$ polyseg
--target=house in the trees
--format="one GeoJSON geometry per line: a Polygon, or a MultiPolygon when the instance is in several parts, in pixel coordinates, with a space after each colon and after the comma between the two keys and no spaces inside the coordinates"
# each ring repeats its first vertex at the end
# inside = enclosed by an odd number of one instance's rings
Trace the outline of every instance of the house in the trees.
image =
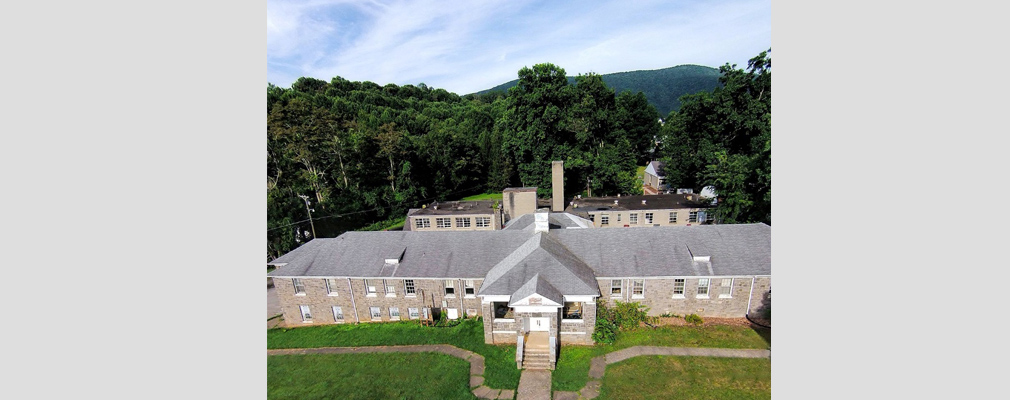
{"type": "Polygon", "coordinates": [[[714,205],[711,199],[692,194],[671,194],[616,196],[611,196],[573,199],[565,211],[592,221],[595,227],[606,228],[625,227],[694,226],[714,223],[714,205]]]}
{"type": "Polygon", "coordinates": [[[669,190],[669,187],[666,182],[665,179],[664,163],[660,161],[650,161],[646,167],[643,176],[643,193],[647,195],[663,193],[669,190]]]}
{"type": "Polygon", "coordinates": [[[444,313],[449,319],[482,317],[486,343],[517,343],[517,366],[553,369],[561,343],[591,344],[599,302],[638,302],[648,307],[651,316],[666,313],[707,317],[743,317],[764,307],[771,284],[771,227],[765,224],[663,226],[650,229],[595,229],[589,220],[561,211],[556,203],[553,212],[543,209],[513,219],[503,230],[475,231],[407,231],[347,232],[335,238],[316,238],[267,264],[277,268],[271,273],[286,325],[365,323],[425,319],[444,313]]]}
{"type": "Polygon", "coordinates": [[[408,210],[403,230],[408,231],[458,231],[497,230],[502,229],[503,223],[500,205],[490,200],[481,200],[479,201],[463,201],[435,202],[422,208],[408,210]]]}

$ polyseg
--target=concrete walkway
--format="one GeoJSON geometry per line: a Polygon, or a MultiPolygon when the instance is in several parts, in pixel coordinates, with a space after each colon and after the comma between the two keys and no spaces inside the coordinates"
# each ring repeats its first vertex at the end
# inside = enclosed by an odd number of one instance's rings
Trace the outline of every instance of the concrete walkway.
{"type": "MultiPolygon", "coordinates": [[[[267,349],[268,355],[311,354],[346,354],[365,353],[420,352],[437,352],[447,354],[470,362],[470,388],[475,396],[482,399],[513,399],[514,390],[493,389],[483,385],[484,381],[483,375],[485,367],[483,356],[454,346],[443,344],[436,345],[373,346],[351,347],[333,347],[286,349],[267,349]]],[[[549,397],[550,377],[548,374],[547,383],[547,392],[549,397]]],[[[543,398],[549,400],[548,396],[543,398]]]]}
{"type": "Polygon", "coordinates": [[[551,379],[552,375],[550,370],[531,369],[527,369],[522,371],[517,392],[516,400],[551,400],[551,379]]]}
{"type": "Polygon", "coordinates": [[[591,360],[589,373],[590,381],[579,392],[559,391],[554,392],[554,400],[595,399],[599,394],[606,366],[634,357],[649,355],[684,356],[722,357],[743,358],[770,358],[771,350],[743,349],[702,348],[667,347],[654,346],[634,346],[595,357],[591,360]]]}

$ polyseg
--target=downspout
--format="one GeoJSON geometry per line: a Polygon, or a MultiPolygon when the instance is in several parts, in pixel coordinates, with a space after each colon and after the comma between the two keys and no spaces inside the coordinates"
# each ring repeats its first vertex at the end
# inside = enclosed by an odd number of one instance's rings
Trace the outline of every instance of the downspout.
{"type": "Polygon", "coordinates": [[[350,278],[347,278],[349,290],[350,295],[351,293],[352,307],[354,310],[356,321],[355,323],[358,324],[360,321],[356,307],[352,288],[350,278]]]}
{"type": "Polygon", "coordinates": [[[750,288],[750,292],[748,300],[747,308],[745,311],[745,316],[749,314],[750,309],[751,311],[751,304],[753,293],[754,286],[755,282],[755,276],[752,276],[752,283],[750,288]]]}

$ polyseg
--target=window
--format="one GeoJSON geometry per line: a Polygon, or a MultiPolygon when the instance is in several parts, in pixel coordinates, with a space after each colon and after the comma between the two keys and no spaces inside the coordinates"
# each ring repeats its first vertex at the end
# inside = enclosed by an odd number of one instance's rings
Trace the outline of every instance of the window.
{"type": "Polygon", "coordinates": [[[731,297],[733,278],[725,278],[721,280],[719,296],[721,298],[729,298],[731,297]]]}
{"type": "Polygon", "coordinates": [[[294,287],[294,291],[295,295],[304,295],[305,293],[305,288],[300,278],[293,278],[292,281],[294,287]]]}
{"type": "Polygon", "coordinates": [[[674,279],[673,293],[673,297],[678,298],[684,298],[685,279],[674,279]]]}
{"type": "Polygon", "coordinates": [[[374,283],[366,279],[365,278],[364,282],[366,289],[367,296],[375,296],[376,294],[376,287],[374,283]]]}
{"type": "Polygon", "coordinates": [[[416,218],[415,221],[415,227],[418,228],[430,228],[430,218],[416,218]]]}
{"type": "Polygon", "coordinates": [[[384,280],[385,292],[387,297],[395,297],[395,291],[396,287],[395,284],[395,280],[384,280]]]}
{"type": "Polygon", "coordinates": [[[611,297],[621,297],[622,285],[622,281],[618,279],[614,280],[612,280],[611,291],[611,297]]]}
{"type": "Polygon", "coordinates": [[[650,212],[646,212],[648,213],[645,213],[645,219],[647,224],[652,224],[653,222],[653,218],[654,214],[650,212]]]}
{"type": "Polygon", "coordinates": [[[327,292],[329,296],[337,296],[337,288],[338,283],[336,279],[326,279],[325,282],[326,282],[326,286],[327,292]]]}
{"type": "Polygon", "coordinates": [[[631,280],[632,286],[632,298],[644,298],[644,279],[640,279],[636,280],[631,280]]]}
{"type": "Polygon", "coordinates": [[[456,226],[459,228],[469,228],[471,225],[471,218],[467,217],[465,218],[461,218],[457,217],[455,223],[456,221],[456,226]]]}
{"type": "Polygon", "coordinates": [[[638,214],[636,213],[631,213],[629,216],[629,220],[630,224],[638,224],[638,214]]]}
{"type": "Polygon", "coordinates": [[[705,215],[705,222],[709,223],[713,223],[714,221],[714,212],[710,212],[708,213],[704,213],[705,215]]]}
{"type": "Polygon", "coordinates": [[[694,223],[698,222],[698,212],[696,211],[692,211],[690,212],[689,213],[689,218],[688,222],[690,223],[694,223]]]}
{"type": "Polygon", "coordinates": [[[446,217],[444,218],[436,218],[436,228],[450,228],[451,226],[451,218],[446,217]]]}
{"type": "Polygon", "coordinates": [[[601,215],[601,225],[608,225],[609,223],[609,216],[607,215],[601,215]]]}
{"type": "Polygon", "coordinates": [[[416,292],[414,280],[409,279],[404,281],[405,283],[405,294],[409,296],[416,295],[416,292]]]}
{"type": "Polygon", "coordinates": [[[390,307],[389,309],[390,319],[394,319],[398,320],[400,316],[398,307],[390,307]]]}
{"type": "Polygon", "coordinates": [[[473,280],[464,280],[464,292],[465,296],[472,297],[473,297],[475,293],[474,282],[473,280]]]}
{"type": "Polygon", "coordinates": [[[617,216],[617,221],[620,222],[622,218],[621,215],[623,214],[618,213],[617,216]]]}
{"type": "Polygon", "coordinates": [[[452,280],[445,280],[444,283],[444,292],[446,297],[454,297],[455,293],[454,285],[454,281],[452,280]]]}
{"type": "Polygon", "coordinates": [[[595,215],[593,214],[589,214],[589,219],[591,222],[595,222],[595,215]]]}
{"type": "Polygon", "coordinates": [[[332,308],[333,312],[334,320],[339,322],[344,320],[344,318],[341,307],[339,306],[333,306],[332,308]]]}
{"type": "Polygon", "coordinates": [[[709,279],[705,278],[701,278],[699,281],[698,292],[697,297],[708,298],[709,288],[709,279]]]}
{"type": "Polygon", "coordinates": [[[374,320],[381,320],[381,314],[380,307],[370,307],[370,311],[371,319],[374,320]]]}
{"type": "Polygon", "coordinates": [[[571,319],[582,320],[583,302],[565,302],[563,308],[563,319],[571,319]]]}
{"type": "Polygon", "coordinates": [[[676,224],[677,222],[677,212],[670,212],[669,215],[669,223],[672,224],[676,224]]]}
{"type": "Polygon", "coordinates": [[[494,312],[494,319],[514,319],[514,309],[509,307],[507,302],[493,302],[492,305],[494,312]]]}
{"type": "Polygon", "coordinates": [[[476,217],[476,227],[481,228],[485,228],[490,226],[490,217],[476,217]]]}
{"type": "Polygon", "coordinates": [[[418,308],[408,308],[408,314],[410,319],[418,319],[419,315],[418,308]]]}
{"type": "Polygon", "coordinates": [[[308,305],[301,305],[299,306],[302,319],[303,322],[310,322],[312,321],[312,317],[308,305]]]}

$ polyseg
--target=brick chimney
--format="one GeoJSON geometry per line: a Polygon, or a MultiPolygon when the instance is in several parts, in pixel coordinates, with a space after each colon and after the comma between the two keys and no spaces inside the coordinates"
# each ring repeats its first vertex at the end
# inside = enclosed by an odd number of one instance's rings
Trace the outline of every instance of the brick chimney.
{"type": "Polygon", "coordinates": [[[564,198],[563,175],[563,161],[552,161],[552,206],[551,211],[556,212],[563,212],[564,210],[563,202],[564,198]]]}

